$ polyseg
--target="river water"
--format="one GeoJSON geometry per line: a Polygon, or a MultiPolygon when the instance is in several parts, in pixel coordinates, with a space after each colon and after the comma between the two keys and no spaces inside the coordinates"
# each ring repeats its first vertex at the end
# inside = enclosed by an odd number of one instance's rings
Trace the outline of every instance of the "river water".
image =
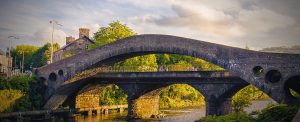
{"type": "MultiPolygon", "coordinates": [[[[167,116],[166,117],[157,119],[141,119],[135,120],[133,121],[139,122],[148,121],[155,122],[159,121],[170,122],[193,122],[200,119],[205,116],[205,107],[199,107],[197,108],[190,108],[171,110],[161,110],[161,113],[163,113],[167,116]]],[[[81,115],[73,117],[74,118],[70,121],[79,122],[104,122],[108,121],[109,122],[116,122],[114,121],[121,122],[126,122],[127,120],[126,121],[127,112],[121,112],[123,113],[114,112],[104,115],[105,114],[99,115],[87,116],[81,115]]],[[[275,104],[275,102],[271,100],[263,100],[261,101],[254,101],[251,103],[253,104],[248,107],[244,109],[247,113],[251,113],[253,111],[258,111],[266,107],[270,104],[272,103],[275,104]]]]}

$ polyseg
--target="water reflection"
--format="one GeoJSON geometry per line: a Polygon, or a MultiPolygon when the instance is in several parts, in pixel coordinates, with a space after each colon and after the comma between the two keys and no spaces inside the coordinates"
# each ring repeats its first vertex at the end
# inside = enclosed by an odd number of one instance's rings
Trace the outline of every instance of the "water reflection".
{"type": "MultiPolygon", "coordinates": [[[[147,121],[148,122],[155,122],[159,121],[170,122],[193,122],[200,119],[205,116],[205,107],[200,107],[196,108],[187,108],[181,109],[165,110],[161,110],[161,113],[165,114],[167,116],[163,118],[141,119],[132,120],[129,121],[141,122],[147,121]]],[[[117,112],[112,112],[108,114],[103,114],[90,116],[80,115],[75,116],[68,121],[75,122],[117,122],[126,122],[130,120],[126,120],[127,112],[128,111],[125,111],[121,113],[117,112]]],[[[265,100],[261,101],[253,101],[251,106],[250,106],[244,109],[248,113],[252,112],[250,111],[255,111],[260,110],[266,107],[267,107],[267,105],[271,103],[276,103],[272,100],[265,100]]]]}
{"type": "Polygon", "coordinates": [[[114,121],[122,122],[126,122],[126,120],[127,112],[121,112],[123,113],[115,112],[111,112],[113,113],[106,114],[94,115],[90,116],[80,115],[73,117],[73,120],[76,122],[105,122],[103,121],[108,122],[116,122],[114,121]]]}

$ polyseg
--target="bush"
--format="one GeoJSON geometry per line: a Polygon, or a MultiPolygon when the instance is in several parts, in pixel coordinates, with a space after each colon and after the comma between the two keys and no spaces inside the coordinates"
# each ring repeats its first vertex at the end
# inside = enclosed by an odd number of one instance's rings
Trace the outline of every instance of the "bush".
{"type": "MultiPolygon", "coordinates": [[[[4,91],[9,90],[13,90],[8,93],[13,94],[14,92],[12,91],[18,91],[21,95],[22,93],[22,97],[17,97],[18,95],[16,94],[13,96],[19,99],[10,100],[2,99],[0,100],[6,102],[7,102],[5,106],[9,104],[10,105],[14,105],[9,107],[8,108],[3,106],[1,109],[4,108],[6,112],[17,111],[31,110],[40,109],[42,105],[43,98],[42,97],[43,92],[42,94],[43,88],[42,90],[41,86],[36,78],[36,77],[28,75],[24,75],[20,76],[16,76],[9,78],[0,78],[0,90],[4,91]]],[[[0,94],[0,96],[1,98],[5,98],[7,94],[0,94]]]]}
{"type": "Polygon", "coordinates": [[[0,112],[8,111],[12,111],[13,108],[12,108],[15,104],[17,100],[24,96],[24,94],[19,90],[6,89],[4,90],[0,90],[0,112]]]}
{"type": "Polygon", "coordinates": [[[255,121],[254,118],[253,118],[249,115],[243,112],[238,112],[240,113],[234,113],[222,116],[209,116],[205,117],[199,121],[208,122],[251,122],[255,121]]]}
{"type": "Polygon", "coordinates": [[[273,121],[280,122],[290,122],[293,118],[297,112],[297,110],[300,108],[296,106],[288,106],[284,104],[280,104],[278,105],[272,105],[262,110],[262,111],[261,115],[260,113],[256,121],[259,122],[275,122],[273,121]]]}

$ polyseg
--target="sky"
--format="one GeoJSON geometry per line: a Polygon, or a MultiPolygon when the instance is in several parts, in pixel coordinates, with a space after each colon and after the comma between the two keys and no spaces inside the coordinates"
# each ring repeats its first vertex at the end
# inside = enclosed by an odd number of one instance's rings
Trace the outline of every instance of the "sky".
{"type": "Polygon", "coordinates": [[[267,47],[284,46],[288,47],[298,45],[300,45],[300,0],[218,0],[218,2],[210,0],[59,0],[55,1],[51,0],[0,0],[0,49],[5,50],[10,44],[13,46],[21,44],[29,44],[39,46],[51,41],[52,26],[48,21],[53,20],[57,21],[63,26],[55,26],[54,33],[54,42],[58,43],[62,46],[65,45],[65,36],[72,36],[78,38],[78,28],[85,27],[91,30],[90,35],[92,35],[101,27],[108,26],[109,23],[117,20],[131,28],[139,34],[164,34],[190,38],[214,43],[243,48],[247,45],[253,50],[259,50],[267,47]],[[10,36],[15,36],[20,39],[7,38],[10,36]]]}

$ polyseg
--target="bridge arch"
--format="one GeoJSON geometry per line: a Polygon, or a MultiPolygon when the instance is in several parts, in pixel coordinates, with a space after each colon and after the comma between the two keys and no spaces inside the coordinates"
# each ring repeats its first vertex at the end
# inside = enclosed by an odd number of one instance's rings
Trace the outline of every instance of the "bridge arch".
{"type": "Polygon", "coordinates": [[[241,49],[217,44],[210,43],[192,39],[185,38],[166,35],[139,35],[120,40],[115,42],[74,56],[37,69],[36,75],[43,77],[49,77],[50,73],[54,72],[57,74],[59,70],[63,70],[66,75],[62,78],[57,79],[56,82],[48,82],[48,89],[46,99],[48,99],[63,83],[63,81],[67,80],[74,76],[75,74],[92,67],[105,64],[113,60],[114,61],[134,56],[155,53],[166,53],[186,55],[203,59],[222,67],[257,87],[271,96],[275,100],[280,103],[287,102],[283,85],[287,75],[293,73],[290,68],[292,68],[298,74],[300,74],[300,55],[299,55],[268,53],[259,52],[241,49]],[[266,72],[263,72],[264,76],[256,77],[252,69],[258,66],[264,69],[268,69],[271,67],[277,68],[280,73],[283,74],[281,80],[276,83],[265,83],[266,72]]]}

